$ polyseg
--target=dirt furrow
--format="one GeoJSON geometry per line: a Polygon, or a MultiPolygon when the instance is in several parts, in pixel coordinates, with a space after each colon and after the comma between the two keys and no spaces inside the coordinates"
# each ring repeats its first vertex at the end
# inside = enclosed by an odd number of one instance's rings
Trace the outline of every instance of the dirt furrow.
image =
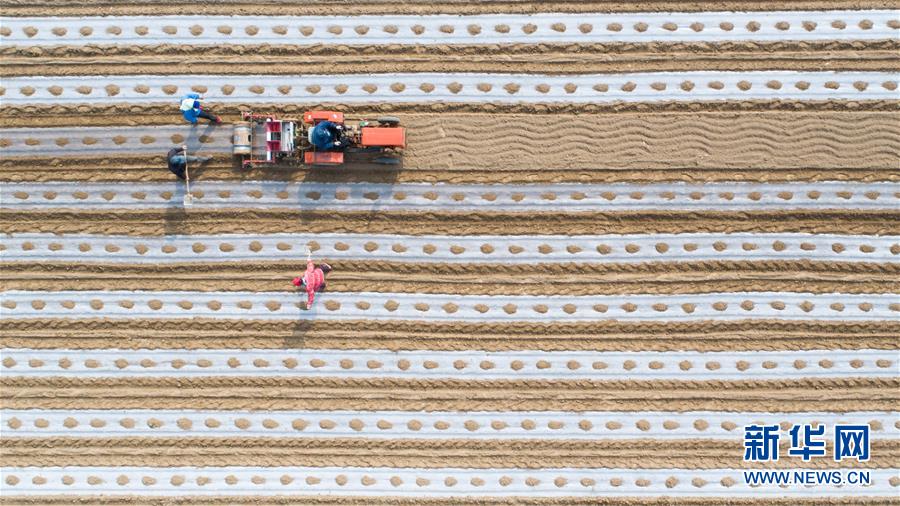
{"type": "Polygon", "coordinates": [[[376,410],[380,409],[419,410],[659,410],[678,411],[701,410],[727,410],[795,412],[821,409],[822,398],[828,398],[832,411],[893,410],[900,401],[900,378],[878,379],[849,378],[755,381],[545,381],[537,380],[509,381],[425,380],[243,377],[98,379],[54,377],[39,378],[3,377],[1,381],[0,406],[9,409],[247,409],[376,410]]]}
{"type": "Polygon", "coordinates": [[[173,15],[243,15],[250,14],[268,16],[395,14],[473,14],[555,12],[566,13],[601,12],[648,12],[753,11],[835,9],[874,9],[893,8],[894,4],[887,0],[657,0],[642,2],[633,1],[589,0],[583,2],[504,0],[474,1],[470,0],[451,0],[438,3],[415,0],[411,2],[399,2],[395,0],[372,0],[351,3],[338,0],[323,0],[299,3],[281,1],[264,3],[252,0],[238,0],[205,4],[189,5],[169,0],[156,0],[133,4],[104,0],[54,2],[49,0],[24,1],[20,0],[4,0],[0,5],[7,17],[45,16],[51,7],[55,16],[131,15],[136,16],[173,15]]]}
{"type": "Polygon", "coordinates": [[[805,50],[783,42],[736,43],[618,44],[496,46],[416,46],[313,46],[192,46],[174,45],[152,46],[56,46],[48,48],[5,47],[0,53],[5,55],[0,66],[0,76],[9,77],[31,76],[126,75],[190,74],[200,65],[206,73],[225,75],[252,74],[272,75],[318,73],[325,64],[332,74],[373,74],[389,72],[439,73],[444,72],[501,73],[506,72],[548,74],[637,72],[674,72],[692,70],[738,71],[771,70],[815,71],[824,68],[837,71],[900,71],[900,60],[897,56],[898,44],[890,40],[869,42],[862,51],[852,42],[830,42],[796,43],[792,45],[809,47],[805,50]],[[172,59],[190,61],[189,65],[172,65],[172,59]]]}
{"type": "Polygon", "coordinates": [[[573,324],[551,323],[429,323],[398,321],[226,321],[197,318],[190,320],[66,320],[60,319],[0,320],[0,344],[4,347],[50,349],[55,348],[159,348],[163,349],[240,348],[276,349],[281,348],[419,350],[499,350],[534,349],[549,351],[666,351],[689,350],[705,351],[843,349],[900,349],[896,336],[900,334],[900,322],[876,322],[872,323],[758,320],[727,322],[654,322],[632,323],[609,321],[573,324]]]}
{"type": "MultiPolygon", "coordinates": [[[[866,462],[846,461],[839,463],[831,459],[816,459],[805,464],[794,458],[783,458],[774,463],[742,462],[743,447],[741,442],[697,438],[670,440],[639,439],[582,441],[576,440],[361,439],[353,438],[277,438],[130,437],[108,438],[56,437],[52,438],[7,438],[0,441],[6,466],[36,466],[237,466],[446,467],[476,469],[505,468],[593,468],[597,467],[639,469],[794,468],[800,466],[821,469],[848,468],[890,468],[900,456],[900,442],[893,440],[877,440],[872,443],[872,458],[866,462]],[[647,447],[660,448],[652,456],[647,455],[647,447]]],[[[789,447],[785,442],[780,450],[785,456],[789,447]]]]}
{"type": "Polygon", "coordinates": [[[801,233],[886,235],[896,232],[896,224],[900,211],[795,210],[775,211],[741,211],[709,213],[686,211],[592,212],[574,213],[496,213],[474,212],[447,213],[373,212],[341,212],[227,209],[203,211],[171,208],[166,210],[61,212],[1,211],[0,218],[6,233],[42,232],[47,233],[83,233],[129,235],[149,235],[239,233],[337,233],[436,234],[462,235],[485,234],[509,235],[522,234],[568,234],[575,235],[602,234],[716,232],[794,232],[801,233]]]}
{"type": "MultiPolygon", "coordinates": [[[[523,266],[482,264],[424,264],[385,262],[330,261],[335,270],[328,278],[328,291],[333,292],[365,292],[374,291],[418,293],[572,295],[648,293],[652,294],[745,291],[793,291],[813,293],[891,293],[900,290],[900,265],[790,261],[736,262],[661,262],[650,264],[544,264],[523,266]]],[[[286,283],[303,269],[299,262],[280,262],[148,265],[0,262],[0,290],[171,290],[187,285],[196,291],[278,291],[290,286],[286,283]]]]}
{"type": "MultiPolygon", "coordinates": [[[[222,44],[218,45],[202,44],[141,43],[138,39],[115,44],[66,45],[64,41],[48,46],[19,46],[11,43],[0,48],[0,55],[5,56],[4,66],[25,63],[58,65],[71,59],[92,58],[95,64],[99,56],[110,63],[118,63],[120,57],[145,58],[147,62],[157,61],[164,57],[189,57],[197,63],[215,63],[225,59],[241,56],[249,63],[281,58],[299,63],[298,52],[303,52],[307,61],[354,62],[368,62],[366,57],[418,61],[445,59],[461,63],[466,59],[487,59],[502,54],[513,62],[527,63],[534,62],[562,63],[565,59],[576,61],[601,61],[600,53],[609,58],[628,58],[636,62],[665,55],[674,58],[720,58],[723,51],[740,59],[748,59],[751,53],[762,59],[781,57],[803,60],[838,57],[851,57],[862,60],[874,58],[898,59],[893,51],[899,48],[895,39],[852,40],[848,39],[799,40],[787,38],[779,40],[681,40],[580,42],[510,43],[437,44],[433,45],[395,43],[389,44],[222,44]]],[[[394,67],[384,62],[377,73],[395,72],[394,67]]],[[[170,67],[165,74],[191,73],[170,67]]],[[[267,73],[284,73],[277,69],[270,69],[267,73]]]]}

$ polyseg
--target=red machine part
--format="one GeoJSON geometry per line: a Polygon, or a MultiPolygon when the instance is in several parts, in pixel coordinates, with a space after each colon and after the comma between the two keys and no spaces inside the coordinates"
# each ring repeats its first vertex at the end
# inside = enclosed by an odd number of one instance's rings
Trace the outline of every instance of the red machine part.
{"type": "Polygon", "coordinates": [[[344,120],[344,114],[340,112],[330,111],[308,111],[304,113],[303,121],[308,124],[313,124],[322,121],[331,121],[335,123],[343,124],[344,120]]]}
{"type": "Polygon", "coordinates": [[[344,163],[344,153],[337,151],[306,151],[304,154],[304,163],[308,165],[339,165],[344,163]]]}
{"type": "Polygon", "coordinates": [[[405,147],[405,129],[402,127],[363,127],[361,130],[361,136],[360,145],[364,147],[374,147],[401,148],[405,147]]]}
{"type": "MultiPolygon", "coordinates": [[[[244,112],[241,119],[249,123],[242,125],[236,125],[234,134],[235,154],[242,156],[242,163],[245,168],[258,163],[276,163],[280,158],[275,153],[284,153],[289,156],[295,150],[293,141],[296,123],[277,119],[275,114],[256,114],[244,112]],[[262,135],[262,152],[256,151],[259,144],[251,139],[253,135],[262,135]],[[256,125],[262,126],[262,132],[255,131],[256,125]]],[[[359,129],[358,146],[368,148],[404,148],[406,143],[405,128],[396,125],[398,120],[387,121],[381,120],[377,126],[363,126],[359,129]]],[[[310,149],[303,152],[303,163],[310,165],[329,165],[334,166],[343,164],[345,155],[343,151],[317,151],[310,149]]],[[[343,125],[345,119],[344,114],[336,111],[306,111],[302,119],[305,124],[313,126],[323,121],[329,121],[343,125]]]]}
{"type": "Polygon", "coordinates": [[[267,135],[266,146],[270,158],[271,152],[282,151],[280,134],[282,130],[282,122],[279,120],[270,120],[265,122],[265,130],[267,135]]]}

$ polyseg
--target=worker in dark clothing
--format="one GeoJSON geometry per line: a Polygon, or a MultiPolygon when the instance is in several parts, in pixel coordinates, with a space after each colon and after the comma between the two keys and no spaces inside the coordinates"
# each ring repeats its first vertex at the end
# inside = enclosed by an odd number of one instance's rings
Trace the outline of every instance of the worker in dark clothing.
{"type": "Polygon", "coordinates": [[[344,126],[330,121],[322,121],[313,128],[310,134],[309,140],[317,149],[325,151],[340,151],[347,147],[348,143],[343,137],[344,133],[344,126]]]}
{"type": "Polygon", "coordinates": [[[204,163],[209,161],[213,158],[210,156],[187,156],[185,155],[187,148],[186,146],[182,146],[171,149],[167,155],[168,169],[180,179],[185,180],[186,163],[204,163]]]}

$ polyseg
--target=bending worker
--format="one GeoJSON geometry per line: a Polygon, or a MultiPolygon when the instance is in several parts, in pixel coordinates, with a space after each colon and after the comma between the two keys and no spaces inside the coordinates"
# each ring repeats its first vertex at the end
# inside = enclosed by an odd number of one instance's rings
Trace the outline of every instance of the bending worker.
{"type": "Polygon", "coordinates": [[[203,98],[202,96],[196,93],[189,93],[182,98],[180,105],[180,109],[185,119],[192,124],[197,124],[199,118],[209,119],[210,123],[220,124],[222,119],[204,110],[203,109],[200,102],[203,98]]]}
{"type": "Polygon", "coordinates": [[[193,163],[204,163],[209,161],[213,158],[210,156],[186,156],[187,145],[171,149],[167,155],[168,169],[180,179],[184,180],[185,178],[186,165],[188,162],[193,163]]]}
{"type": "Polygon", "coordinates": [[[308,295],[308,299],[306,309],[311,309],[315,297],[315,293],[324,291],[326,285],[325,280],[325,276],[332,270],[331,266],[326,263],[321,263],[317,268],[311,258],[311,251],[307,247],[307,267],[303,276],[294,278],[291,283],[297,287],[304,287],[308,295]]]}
{"type": "Polygon", "coordinates": [[[317,149],[325,151],[336,151],[343,150],[347,145],[347,141],[343,139],[344,130],[344,126],[330,121],[322,121],[315,126],[309,133],[309,140],[317,149]]]}

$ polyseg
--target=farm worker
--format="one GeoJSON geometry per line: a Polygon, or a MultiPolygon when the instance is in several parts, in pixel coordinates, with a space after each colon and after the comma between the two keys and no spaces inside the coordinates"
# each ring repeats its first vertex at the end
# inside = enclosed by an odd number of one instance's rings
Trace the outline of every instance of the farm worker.
{"type": "Polygon", "coordinates": [[[344,126],[330,121],[322,121],[315,126],[311,131],[310,140],[313,145],[318,149],[327,151],[332,150],[341,150],[347,146],[346,140],[342,140],[344,130],[344,126]]]}
{"type": "Polygon", "coordinates": [[[332,270],[331,266],[326,263],[321,263],[317,268],[311,258],[311,252],[307,247],[307,267],[305,273],[301,276],[293,279],[292,284],[297,287],[304,287],[308,295],[308,299],[306,309],[310,309],[313,304],[316,292],[320,292],[324,291],[326,285],[325,280],[325,276],[332,270]]]}
{"type": "Polygon", "coordinates": [[[221,119],[218,117],[202,109],[200,102],[203,98],[202,96],[196,93],[189,93],[182,98],[180,105],[180,109],[185,119],[192,124],[196,124],[199,118],[203,118],[217,124],[221,123],[221,119]]]}
{"type": "Polygon", "coordinates": [[[213,158],[210,156],[185,156],[187,146],[182,146],[171,149],[167,155],[168,169],[180,179],[185,180],[185,175],[186,165],[188,162],[193,163],[205,163],[213,158]]]}

